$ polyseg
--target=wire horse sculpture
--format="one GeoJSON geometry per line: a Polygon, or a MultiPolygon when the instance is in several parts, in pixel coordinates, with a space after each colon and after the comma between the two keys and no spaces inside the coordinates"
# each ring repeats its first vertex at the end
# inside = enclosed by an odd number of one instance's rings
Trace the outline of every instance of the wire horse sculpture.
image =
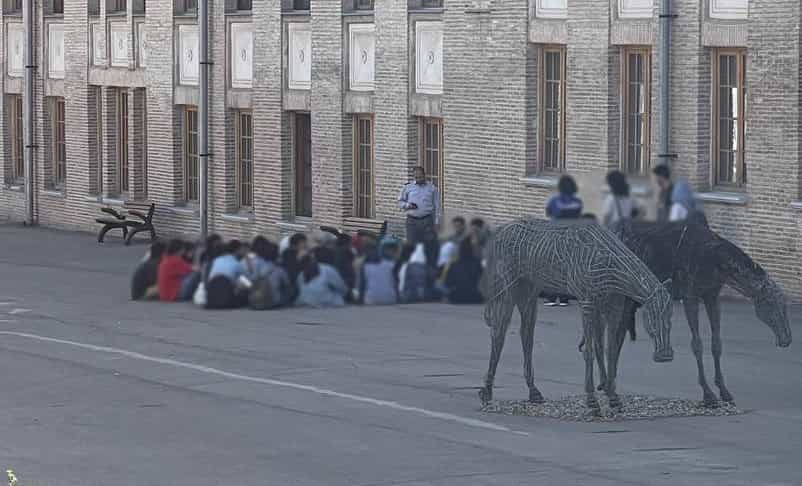
{"type": "MultiPolygon", "coordinates": [[[[621,223],[613,231],[649,268],[659,278],[670,278],[672,282],[672,295],[675,300],[682,300],[686,318],[692,334],[691,347],[697,363],[699,384],[703,391],[703,403],[709,407],[717,406],[718,400],[706,381],[703,363],[703,345],[699,331],[699,303],[704,303],[711,329],[711,347],[715,371],[715,382],[723,402],[734,402],[725,384],[721,368],[722,345],[720,332],[721,320],[719,296],[724,285],[728,285],[753,302],[757,317],[772,329],[778,346],[785,347],[791,345],[792,337],[786,309],[785,297],[780,287],[769,276],[764,269],[739,248],[710,229],[703,214],[694,212],[685,222],[663,224],[640,222],[621,223]]],[[[622,311],[617,318],[623,327],[633,326],[637,303],[622,296],[617,296],[612,308],[622,311]]],[[[604,388],[607,380],[603,359],[604,343],[598,333],[594,342],[600,375],[600,389],[604,388]]],[[[619,354],[624,340],[622,335],[616,335],[613,341],[608,340],[608,354],[619,354]]]]}
{"type": "MultiPolygon", "coordinates": [[[[521,316],[521,336],[524,359],[524,377],[529,390],[529,400],[538,403],[545,401],[535,385],[532,361],[534,329],[536,321],[538,295],[544,292],[574,295],[581,306],[584,338],[591,344],[606,321],[609,332],[625,334],[626,330],[620,328],[621,320],[611,319],[621,316],[621,309],[610,309],[611,298],[618,295],[625,296],[642,305],[645,313],[645,325],[654,342],[654,360],[658,362],[672,361],[673,355],[670,340],[671,312],[671,297],[669,292],[634,253],[608,230],[589,220],[555,221],[529,219],[511,222],[497,230],[489,245],[488,261],[482,285],[487,299],[484,316],[491,333],[491,351],[488,372],[479,394],[483,404],[491,401],[494,378],[513,310],[517,307],[521,316]]],[[[599,411],[593,381],[593,345],[584,349],[586,404],[591,411],[599,411]]],[[[617,367],[617,353],[608,354],[608,371],[605,390],[611,406],[620,406],[620,400],[615,391],[615,371],[617,367]]]]}

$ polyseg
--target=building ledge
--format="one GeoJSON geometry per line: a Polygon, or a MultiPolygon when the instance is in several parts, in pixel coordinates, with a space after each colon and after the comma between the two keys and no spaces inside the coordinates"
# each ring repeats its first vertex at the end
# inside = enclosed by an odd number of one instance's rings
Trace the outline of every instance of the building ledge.
{"type": "Polygon", "coordinates": [[[737,205],[745,205],[749,202],[749,196],[743,193],[731,192],[725,192],[713,191],[709,192],[697,193],[696,199],[703,202],[737,205]]]}
{"type": "Polygon", "coordinates": [[[530,187],[538,187],[543,188],[554,189],[558,186],[559,176],[553,175],[538,175],[536,176],[528,176],[520,178],[520,180],[525,186],[530,187]]]}
{"type": "Polygon", "coordinates": [[[236,213],[232,214],[223,214],[221,217],[222,220],[231,222],[242,223],[251,223],[254,221],[254,217],[252,213],[236,213]]]}
{"type": "Polygon", "coordinates": [[[802,211],[802,201],[795,201],[790,204],[791,208],[801,211],[802,211]]]}
{"type": "Polygon", "coordinates": [[[301,222],[293,221],[277,221],[275,223],[278,228],[282,230],[288,231],[299,232],[306,232],[309,228],[309,224],[301,222]]]}
{"type": "Polygon", "coordinates": [[[13,184],[7,184],[2,187],[6,190],[14,192],[23,193],[25,192],[25,188],[24,184],[15,184],[11,183],[13,184]]]}
{"type": "Polygon", "coordinates": [[[196,217],[199,215],[199,211],[195,208],[189,207],[179,207],[175,206],[167,208],[172,213],[184,216],[192,216],[196,217]]]}
{"type": "Polygon", "coordinates": [[[43,189],[39,192],[42,194],[51,197],[62,198],[66,198],[66,194],[64,190],[56,189],[43,189]]]}

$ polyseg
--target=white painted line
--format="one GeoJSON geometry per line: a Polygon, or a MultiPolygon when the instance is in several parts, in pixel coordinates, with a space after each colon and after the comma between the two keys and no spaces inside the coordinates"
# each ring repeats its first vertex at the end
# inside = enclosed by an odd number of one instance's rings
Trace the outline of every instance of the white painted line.
{"type": "Polygon", "coordinates": [[[31,309],[17,308],[15,308],[9,312],[10,315],[14,315],[26,313],[31,311],[31,309]]]}
{"type": "Polygon", "coordinates": [[[119,355],[134,359],[176,367],[188,369],[203,373],[220,376],[235,380],[251,382],[309,392],[320,395],[338,398],[416,414],[445,421],[453,422],[472,427],[512,433],[519,435],[529,435],[525,432],[514,431],[506,427],[492,423],[444,412],[440,412],[402,404],[396,402],[339,392],[309,385],[238,374],[210,367],[164,358],[160,358],[118,348],[100,346],[26,333],[7,331],[0,331],[0,335],[14,336],[39,341],[67,345],[92,351],[119,355]]]}
{"type": "Polygon", "coordinates": [[[10,305],[14,302],[0,302],[0,306],[5,306],[10,305]]]}

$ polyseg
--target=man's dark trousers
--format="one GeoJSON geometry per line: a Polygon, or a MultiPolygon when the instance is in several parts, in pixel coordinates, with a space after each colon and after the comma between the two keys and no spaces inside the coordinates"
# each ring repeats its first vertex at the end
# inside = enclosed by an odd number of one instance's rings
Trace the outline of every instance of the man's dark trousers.
{"type": "Polygon", "coordinates": [[[407,216],[406,226],[407,240],[412,244],[423,243],[428,266],[433,267],[437,266],[438,248],[437,234],[435,230],[434,219],[432,215],[418,218],[407,216]]]}

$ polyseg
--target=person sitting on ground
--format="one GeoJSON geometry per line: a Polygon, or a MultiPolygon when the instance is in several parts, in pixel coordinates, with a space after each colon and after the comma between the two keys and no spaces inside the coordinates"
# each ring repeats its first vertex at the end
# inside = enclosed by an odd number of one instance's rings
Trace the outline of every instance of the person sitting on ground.
{"type": "Polygon", "coordinates": [[[401,301],[407,303],[424,302],[436,300],[438,295],[434,287],[434,277],[432,268],[427,263],[425,249],[423,243],[418,243],[415,248],[407,263],[403,264],[399,272],[399,294],[401,301]]]}
{"type": "Polygon", "coordinates": [[[193,265],[193,272],[189,274],[183,279],[177,300],[181,302],[192,300],[194,294],[198,286],[202,280],[203,273],[202,268],[194,266],[193,263],[195,259],[196,251],[196,247],[194,243],[190,242],[185,242],[182,254],[185,261],[191,265],[193,265]]]}
{"type": "MultiPolygon", "coordinates": [[[[546,206],[546,214],[551,220],[572,219],[577,219],[582,216],[583,204],[581,200],[576,195],[578,188],[576,182],[571,176],[563,175],[558,182],[558,193],[549,199],[546,206]]],[[[545,295],[546,301],[544,305],[549,306],[567,306],[570,296],[564,295],[545,295]]]]}
{"type": "Polygon", "coordinates": [[[476,304],[481,303],[483,299],[479,289],[479,284],[482,273],[482,266],[481,261],[476,255],[474,247],[470,239],[464,239],[460,245],[458,258],[450,267],[445,282],[445,287],[447,290],[447,298],[450,303],[455,304],[476,304]]]}
{"type": "Polygon", "coordinates": [[[292,288],[285,270],[276,263],[278,256],[278,246],[261,236],[257,236],[252,243],[252,254],[250,258],[249,273],[248,277],[254,283],[249,295],[249,303],[252,308],[272,309],[288,305],[292,296],[292,288]]]}
{"type": "Polygon", "coordinates": [[[297,278],[297,285],[299,289],[299,294],[295,304],[302,306],[321,307],[339,307],[345,305],[345,297],[348,291],[347,286],[336,269],[328,264],[318,262],[314,254],[309,253],[302,258],[300,264],[302,270],[297,278]]]}
{"type": "Polygon", "coordinates": [[[451,224],[452,222],[453,233],[449,236],[447,240],[452,242],[458,244],[466,237],[468,236],[468,232],[466,230],[466,221],[464,217],[459,216],[452,218],[451,224]]]}
{"type": "Polygon", "coordinates": [[[158,291],[157,280],[159,263],[165,250],[165,243],[158,241],[151,244],[146,260],[140,263],[136,269],[133,276],[131,286],[131,300],[152,299],[158,297],[158,291]]]}
{"type": "Polygon", "coordinates": [[[360,295],[364,304],[369,305],[390,305],[398,303],[397,284],[393,271],[398,252],[398,244],[394,239],[384,238],[378,249],[371,250],[367,257],[360,274],[360,295]]]}
{"type": "Polygon", "coordinates": [[[473,218],[470,222],[470,229],[469,236],[473,241],[474,249],[477,253],[477,257],[481,259],[484,258],[484,253],[491,236],[490,231],[482,218],[473,218]]]}
{"type": "Polygon", "coordinates": [[[211,265],[206,286],[207,301],[206,307],[212,309],[222,309],[242,307],[247,302],[247,292],[250,282],[246,276],[246,269],[241,260],[242,244],[237,240],[231,240],[226,246],[222,254],[214,259],[211,265]]]}
{"type": "Polygon", "coordinates": [[[170,241],[167,247],[166,254],[160,261],[157,274],[157,282],[160,300],[168,302],[172,302],[177,301],[183,280],[193,272],[193,266],[185,260],[184,255],[185,245],[183,241],[175,239],[170,241]]]}
{"type": "Polygon", "coordinates": [[[610,227],[621,221],[628,221],[637,217],[638,211],[635,201],[630,195],[630,187],[627,181],[625,174],[618,170],[614,170],[606,175],[606,181],[610,189],[610,193],[605,198],[602,211],[602,219],[605,226],[610,227]]]}

